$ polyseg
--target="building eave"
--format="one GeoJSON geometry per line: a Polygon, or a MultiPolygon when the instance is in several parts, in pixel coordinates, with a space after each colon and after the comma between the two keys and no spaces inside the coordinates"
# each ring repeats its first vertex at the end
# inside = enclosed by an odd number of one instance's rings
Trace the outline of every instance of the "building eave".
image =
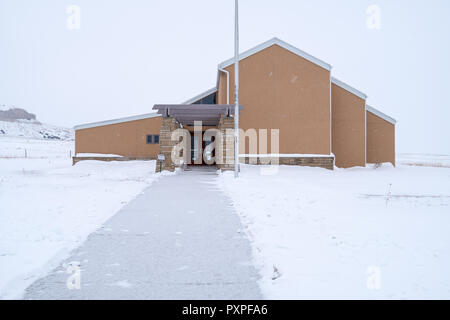
{"type": "Polygon", "coordinates": [[[378,110],[373,107],[366,105],[366,111],[367,111],[375,115],[392,124],[395,125],[397,121],[393,118],[378,110]]]}
{"type": "MultiPolygon", "coordinates": [[[[331,72],[332,67],[331,65],[303,51],[275,37],[255,47],[244,52],[239,55],[239,61],[249,57],[257,53],[274,45],[277,45],[305,59],[331,72]]],[[[219,69],[223,69],[229,66],[234,64],[234,58],[231,58],[219,64],[219,69]]]]}
{"type": "Polygon", "coordinates": [[[331,80],[332,83],[342,88],[355,95],[364,100],[365,100],[369,97],[366,94],[358,90],[342,81],[336,78],[332,77],[331,80]]]}
{"type": "Polygon", "coordinates": [[[128,117],[97,122],[78,125],[74,127],[74,131],[85,129],[110,125],[122,123],[139,120],[149,119],[159,117],[161,117],[161,115],[156,113],[147,113],[149,114],[145,114],[128,117]]]}

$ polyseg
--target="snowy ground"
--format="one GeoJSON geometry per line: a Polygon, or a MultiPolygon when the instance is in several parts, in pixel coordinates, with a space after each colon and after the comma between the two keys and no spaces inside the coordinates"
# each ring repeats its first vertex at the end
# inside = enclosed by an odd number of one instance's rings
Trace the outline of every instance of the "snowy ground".
{"type": "MultiPolygon", "coordinates": [[[[388,298],[392,299],[433,298],[450,298],[450,156],[403,154],[398,157],[399,167],[359,168],[330,171],[322,169],[281,166],[278,172],[262,167],[241,165],[241,179],[236,182],[232,173],[221,174],[217,180],[219,185],[232,200],[253,246],[253,255],[262,277],[260,283],[265,298],[388,298]]],[[[158,177],[154,172],[154,162],[81,162],[72,168],[73,141],[54,141],[6,137],[0,137],[0,298],[20,298],[26,287],[58,265],[96,229],[158,177]]]]}
{"type": "Polygon", "coordinates": [[[414,166],[439,167],[450,168],[450,155],[444,155],[422,154],[415,154],[411,153],[407,154],[401,154],[397,155],[397,163],[401,165],[414,166]]]}
{"type": "Polygon", "coordinates": [[[218,184],[231,198],[240,216],[253,247],[253,255],[262,277],[260,285],[266,298],[279,299],[317,298],[332,299],[381,299],[450,298],[450,169],[446,167],[449,156],[436,156],[402,155],[399,159],[401,164],[396,168],[390,166],[329,170],[321,169],[281,166],[277,174],[267,175],[271,170],[261,171],[262,167],[241,165],[241,177],[236,181],[230,172],[219,175],[218,184]]]}
{"type": "Polygon", "coordinates": [[[251,247],[243,232],[239,218],[223,193],[213,183],[217,176],[215,169],[195,168],[160,180],[123,208],[95,232],[56,269],[27,288],[24,299],[140,299],[188,299],[192,300],[205,299],[262,299],[258,283],[258,273],[252,263],[251,247]],[[67,281],[68,277],[67,268],[71,265],[78,266],[80,270],[79,286],[81,290],[68,290],[67,281]]]}
{"type": "Polygon", "coordinates": [[[74,140],[74,131],[69,128],[65,128],[47,124],[43,124],[36,121],[28,120],[4,121],[0,121],[0,138],[11,137],[17,137],[38,139],[59,140],[74,140]]]}
{"type": "Polygon", "coordinates": [[[128,202],[134,198],[158,176],[154,174],[155,162],[110,162],[85,161],[73,166],[70,157],[73,153],[73,141],[53,141],[6,137],[0,137],[0,298],[20,298],[25,288],[38,278],[57,266],[71,251],[82,243],[86,237],[128,202]]]}

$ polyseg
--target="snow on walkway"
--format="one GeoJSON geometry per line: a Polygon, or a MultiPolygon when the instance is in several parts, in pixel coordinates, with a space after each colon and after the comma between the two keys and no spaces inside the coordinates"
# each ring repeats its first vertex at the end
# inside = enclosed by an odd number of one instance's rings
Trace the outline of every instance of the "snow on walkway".
{"type": "Polygon", "coordinates": [[[323,169],[282,166],[270,176],[271,169],[257,166],[241,165],[240,179],[235,180],[230,172],[225,173],[217,179],[219,186],[230,196],[251,241],[256,265],[261,271],[260,286],[265,297],[272,299],[449,299],[450,293],[450,169],[443,167],[401,166],[396,167],[337,169],[333,171],[323,169]]]}
{"type": "Polygon", "coordinates": [[[155,162],[115,162],[85,161],[73,166],[69,155],[73,154],[73,141],[51,141],[21,138],[0,137],[0,299],[20,298],[28,285],[54,268],[87,238],[86,237],[154,181],[160,175],[155,175],[155,162]]]}
{"type": "Polygon", "coordinates": [[[258,275],[251,261],[251,249],[248,241],[242,231],[239,219],[229,202],[215,185],[216,171],[206,172],[196,170],[162,178],[125,207],[88,238],[63,265],[35,283],[27,289],[26,299],[257,299],[261,297],[257,283],[258,275]],[[71,274],[65,273],[70,265],[80,266],[80,289],[68,289],[67,282],[71,274]]]}

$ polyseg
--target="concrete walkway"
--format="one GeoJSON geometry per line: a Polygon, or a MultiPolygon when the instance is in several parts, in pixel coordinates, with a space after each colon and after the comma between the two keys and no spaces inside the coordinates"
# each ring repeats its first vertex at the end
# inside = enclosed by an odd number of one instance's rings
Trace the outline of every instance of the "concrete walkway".
{"type": "Polygon", "coordinates": [[[215,171],[207,171],[195,169],[172,176],[163,177],[120,211],[98,230],[89,236],[86,242],[72,253],[73,255],[65,263],[79,262],[81,269],[81,288],[69,290],[66,284],[69,275],[64,267],[58,268],[45,277],[37,281],[26,290],[25,299],[262,299],[257,283],[258,275],[251,261],[251,251],[248,240],[243,236],[239,219],[228,201],[214,185],[215,171]]]}

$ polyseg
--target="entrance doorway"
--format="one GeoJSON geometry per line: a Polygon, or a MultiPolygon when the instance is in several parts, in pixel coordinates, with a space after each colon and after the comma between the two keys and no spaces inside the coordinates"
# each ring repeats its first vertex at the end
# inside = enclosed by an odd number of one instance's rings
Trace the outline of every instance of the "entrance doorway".
{"type": "Polygon", "coordinates": [[[191,165],[214,165],[214,163],[210,163],[215,155],[215,150],[211,150],[211,147],[207,147],[213,143],[213,137],[206,138],[204,142],[203,135],[204,137],[204,132],[202,132],[202,136],[194,135],[194,132],[191,132],[191,165]],[[201,158],[201,163],[200,161],[201,158]]]}

